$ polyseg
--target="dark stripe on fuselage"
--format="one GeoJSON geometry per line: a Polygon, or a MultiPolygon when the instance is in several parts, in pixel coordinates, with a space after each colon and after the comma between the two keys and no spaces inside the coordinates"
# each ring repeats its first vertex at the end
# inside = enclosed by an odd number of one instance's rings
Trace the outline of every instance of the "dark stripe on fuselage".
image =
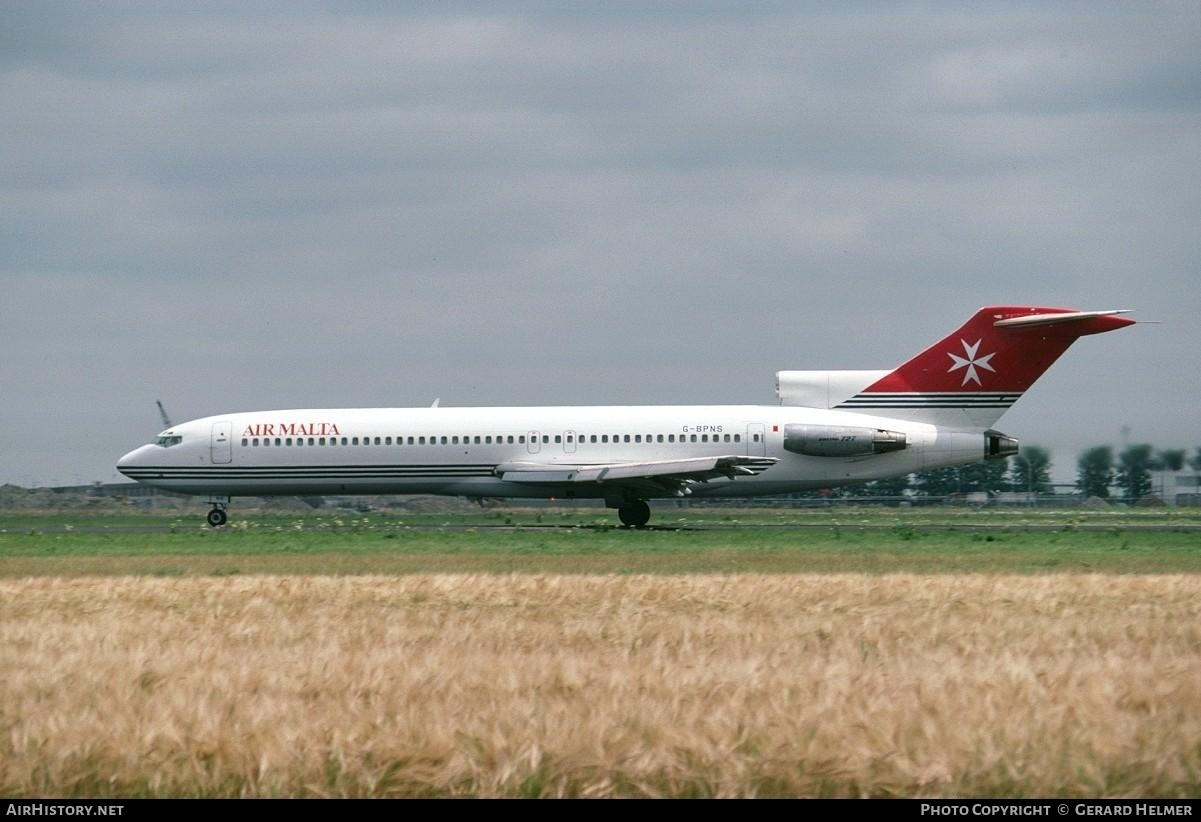
{"type": "MultiPolygon", "coordinates": [[[[236,466],[224,465],[179,467],[169,466],[126,468],[122,472],[135,481],[194,480],[254,481],[259,480],[301,480],[334,481],[357,479],[455,479],[467,477],[496,477],[494,464],[435,465],[418,465],[267,466],[236,466]]],[[[775,464],[766,460],[762,463],[743,463],[739,466],[758,474],[775,464]]],[[[546,470],[554,470],[557,464],[547,463],[546,470]]],[[[587,463],[577,463],[572,466],[587,467],[587,463]]],[[[509,481],[520,482],[519,474],[509,481]]]]}
{"type": "Polygon", "coordinates": [[[1000,393],[978,394],[950,393],[882,393],[862,393],[845,401],[836,407],[857,409],[871,408],[1008,408],[1021,397],[1021,393],[1000,393]]]}

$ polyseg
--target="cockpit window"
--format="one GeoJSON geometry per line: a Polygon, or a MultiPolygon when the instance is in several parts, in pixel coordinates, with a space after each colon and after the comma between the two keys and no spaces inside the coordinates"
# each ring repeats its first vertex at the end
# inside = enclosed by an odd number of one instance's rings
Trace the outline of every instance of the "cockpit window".
{"type": "Polygon", "coordinates": [[[156,445],[166,448],[176,445],[182,442],[182,436],[178,435],[172,436],[159,436],[156,441],[156,445]]]}

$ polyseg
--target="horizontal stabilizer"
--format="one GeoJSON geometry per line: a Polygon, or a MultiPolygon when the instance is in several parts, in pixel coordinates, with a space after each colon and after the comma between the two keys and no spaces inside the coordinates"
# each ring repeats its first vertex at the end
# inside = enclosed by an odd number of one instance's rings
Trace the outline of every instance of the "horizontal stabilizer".
{"type": "Polygon", "coordinates": [[[780,371],[776,373],[776,389],[781,405],[828,409],[837,406],[888,374],[888,370],[833,370],[829,371],[780,371]]]}
{"type": "MultiPolygon", "coordinates": [[[[1086,320],[1105,317],[1112,317],[1120,314],[1131,313],[1129,308],[1119,310],[1095,311],[1084,311],[1060,313],[1042,313],[996,320],[993,325],[999,328],[1011,328],[1071,323],[1086,320]]],[[[1085,331],[1081,334],[1094,333],[1111,330],[1111,327],[1101,327],[1093,331],[1085,331]]],[[[1121,325],[1129,324],[1130,320],[1122,320],[1121,325]]]]}

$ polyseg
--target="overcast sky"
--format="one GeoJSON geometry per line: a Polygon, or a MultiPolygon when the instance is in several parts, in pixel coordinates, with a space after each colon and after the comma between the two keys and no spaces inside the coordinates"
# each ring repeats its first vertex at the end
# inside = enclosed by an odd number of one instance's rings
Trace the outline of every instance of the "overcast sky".
{"type": "Polygon", "coordinates": [[[0,6],[0,481],[25,485],[117,480],[114,461],[161,429],[155,398],[178,420],[237,410],[297,407],[443,405],[773,403],[776,369],[890,368],[952,330],[982,304],[1013,303],[1137,309],[1136,318],[1163,321],[1079,341],[997,427],[1056,453],[1055,475],[1072,477],[1078,449],[1128,440],[1193,450],[1201,443],[1201,5],[1182,3],[599,3],[61,4],[41,1],[0,6]]]}

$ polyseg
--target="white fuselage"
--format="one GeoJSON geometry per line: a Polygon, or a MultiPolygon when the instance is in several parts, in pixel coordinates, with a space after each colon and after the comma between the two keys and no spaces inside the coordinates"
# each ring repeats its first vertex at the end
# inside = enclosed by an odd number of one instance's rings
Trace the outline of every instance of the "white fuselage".
{"type": "MultiPolygon", "coordinates": [[[[517,474],[504,474],[503,465],[534,462],[548,467],[643,463],[729,455],[773,458],[776,462],[752,475],[716,478],[694,484],[688,491],[697,496],[756,496],[835,486],[982,460],[986,456],[987,436],[983,431],[946,429],[927,423],[830,410],[787,406],[634,406],[348,409],[307,409],[233,413],[190,421],[165,430],[158,440],[121,457],[119,471],[140,482],[180,492],[216,496],[427,493],[483,497],[583,497],[615,499],[625,492],[601,482],[577,483],[522,482],[517,474]],[[891,452],[853,456],[809,456],[783,448],[786,425],[875,427],[905,434],[905,447],[891,452]]],[[[667,492],[640,496],[674,496],[667,492]]]]}

